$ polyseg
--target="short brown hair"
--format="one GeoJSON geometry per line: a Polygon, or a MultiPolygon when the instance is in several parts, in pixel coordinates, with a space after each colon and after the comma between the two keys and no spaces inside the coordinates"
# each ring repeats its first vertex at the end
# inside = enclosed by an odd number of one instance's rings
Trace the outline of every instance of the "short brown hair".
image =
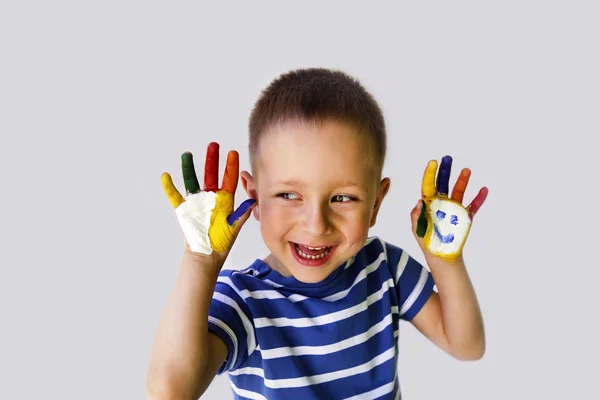
{"type": "Polygon", "coordinates": [[[300,121],[321,123],[330,120],[347,123],[356,128],[367,140],[371,148],[371,155],[376,173],[380,174],[384,164],[387,144],[385,123],[382,111],[374,98],[357,79],[341,71],[323,68],[295,69],[276,78],[264,89],[256,102],[249,119],[249,144],[250,162],[254,172],[256,168],[256,156],[262,135],[275,124],[293,121],[300,121]]]}

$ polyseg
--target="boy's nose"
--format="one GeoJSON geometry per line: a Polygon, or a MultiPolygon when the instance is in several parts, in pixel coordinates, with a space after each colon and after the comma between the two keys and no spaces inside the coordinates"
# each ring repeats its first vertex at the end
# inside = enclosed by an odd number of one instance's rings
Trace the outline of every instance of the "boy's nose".
{"type": "Polygon", "coordinates": [[[311,235],[315,237],[322,236],[330,232],[331,228],[331,224],[329,218],[327,210],[321,206],[316,206],[306,210],[305,217],[304,230],[311,235]]]}

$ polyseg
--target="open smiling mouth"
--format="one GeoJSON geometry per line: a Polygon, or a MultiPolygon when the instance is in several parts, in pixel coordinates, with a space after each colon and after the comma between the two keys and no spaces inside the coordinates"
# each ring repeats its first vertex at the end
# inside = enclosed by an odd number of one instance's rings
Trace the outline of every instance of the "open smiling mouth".
{"type": "Polygon", "coordinates": [[[440,231],[439,230],[438,226],[434,223],[433,225],[434,227],[434,232],[441,242],[446,244],[448,243],[452,243],[454,240],[454,234],[450,233],[446,235],[442,235],[440,231]]]}
{"type": "Polygon", "coordinates": [[[289,242],[294,258],[301,264],[307,266],[320,266],[324,264],[331,256],[337,246],[331,246],[311,247],[292,242],[289,242]]]}

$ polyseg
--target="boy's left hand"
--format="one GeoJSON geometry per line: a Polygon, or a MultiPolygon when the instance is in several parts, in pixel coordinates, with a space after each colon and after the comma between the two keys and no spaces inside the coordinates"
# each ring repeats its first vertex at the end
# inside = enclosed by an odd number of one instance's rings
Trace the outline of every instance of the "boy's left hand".
{"type": "Polygon", "coordinates": [[[468,168],[463,168],[449,198],[449,181],[452,163],[452,157],[446,156],[442,159],[436,182],[436,173],[438,165],[436,160],[430,160],[423,175],[422,186],[422,198],[411,212],[412,228],[419,245],[424,252],[426,256],[431,255],[451,262],[459,259],[470,230],[473,218],[484,202],[488,194],[488,189],[484,186],[470,204],[466,208],[462,204],[463,198],[471,173],[468,168]]]}

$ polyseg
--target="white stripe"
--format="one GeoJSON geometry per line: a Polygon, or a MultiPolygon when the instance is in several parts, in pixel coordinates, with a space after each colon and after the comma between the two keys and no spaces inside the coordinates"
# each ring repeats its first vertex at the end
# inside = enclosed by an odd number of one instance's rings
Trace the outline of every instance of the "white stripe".
{"type": "Polygon", "coordinates": [[[237,361],[238,346],[238,342],[234,332],[230,327],[222,321],[214,317],[209,315],[208,320],[210,322],[224,330],[228,334],[231,339],[233,343],[233,349],[234,347],[233,354],[231,360],[231,365],[234,365],[237,361]]]}
{"type": "Polygon", "coordinates": [[[272,326],[281,327],[289,326],[298,327],[309,327],[327,324],[343,320],[353,316],[367,309],[367,307],[381,299],[388,290],[394,286],[393,279],[391,278],[382,283],[381,289],[367,297],[366,301],[346,309],[312,318],[309,317],[292,319],[284,317],[270,319],[266,317],[258,318],[254,319],[255,327],[260,328],[272,326]]]}
{"type": "Polygon", "coordinates": [[[382,252],[376,260],[370,264],[359,273],[355,279],[352,285],[347,289],[327,297],[323,298],[323,300],[333,302],[346,297],[349,292],[369,274],[377,270],[381,262],[385,260],[385,254],[382,252]]]}
{"type": "MultiPolygon", "coordinates": [[[[350,266],[354,264],[355,260],[355,256],[352,256],[348,261],[345,266],[344,269],[348,269],[350,266]]],[[[369,237],[365,242],[362,247],[361,250],[363,249],[374,240],[378,238],[376,237],[369,237]]]]}
{"type": "Polygon", "coordinates": [[[395,385],[395,381],[394,381],[367,392],[363,393],[350,397],[343,399],[346,400],[371,400],[380,397],[393,391],[395,385]]]}
{"type": "Polygon", "coordinates": [[[237,395],[251,399],[256,400],[268,400],[264,396],[258,393],[243,389],[240,389],[235,386],[234,383],[230,381],[230,384],[233,390],[237,395]]]}
{"type": "Polygon", "coordinates": [[[401,391],[399,386],[397,389],[396,397],[395,395],[395,400],[400,400],[401,396],[401,391]]]}
{"type": "MultiPolygon", "coordinates": [[[[220,276],[217,280],[217,282],[222,283],[228,286],[233,290],[244,300],[250,297],[256,299],[284,299],[287,298],[278,292],[278,291],[270,289],[265,290],[249,291],[248,289],[240,290],[236,286],[229,277],[224,276],[220,276]]],[[[297,295],[303,297],[305,296],[297,295]]]]}
{"type": "Polygon", "coordinates": [[[247,335],[247,339],[248,355],[251,355],[255,349],[256,345],[254,334],[254,330],[252,324],[244,312],[240,308],[238,304],[234,300],[227,296],[223,294],[218,292],[213,292],[213,298],[226,304],[235,309],[239,316],[242,322],[247,335]]]}
{"type": "Polygon", "coordinates": [[[280,288],[284,286],[272,281],[268,279],[265,279],[262,281],[276,288],[280,288]]]}
{"type": "Polygon", "coordinates": [[[415,287],[412,292],[406,300],[404,304],[400,310],[400,315],[405,314],[412,306],[418,297],[421,293],[424,287],[428,277],[428,271],[424,268],[423,268],[420,275],[419,279],[415,287]]]}
{"type": "MultiPolygon", "coordinates": [[[[364,364],[346,369],[317,375],[293,378],[279,379],[264,379],[265,386],[273,389],[290,388],[295,388],[315,385],[349,377],[367,372],[393,358],[396,354],[395,347],[392,347],[364,364]]],[[[264,371],[260,368],[243,368],[235,371],[240,375],[246,374],[258,376],[264,378],[264,371]]]]}
{"type": "Polygon", "coordinates": [[[246,367],[242,368],[239,368],[233,371],[229,372],[229,374],[233,376],[244,375],[251,375],[258,376],[262,378],[264,378],[264,371],[262,368],[258,367],[246,367]]]}
{"type": "Polygon", "coordinates": [[[386,262],[387,262],[388,259],[387,248],[385,241],[383,239],[379,238],[380,243],[382,247],[386,262]]]}
{"type": "Polygon", "coordinates": [[[344,268],[345,270],[349,268],[350,266],[354,264],[355,260],[355,258],[353,255],[346,263],[345,267],[344,268]]]}
{"type": "Polygon", "coordinates": [[[283,357],[309,355],[322,355],[329,354],[343,350],[360,344],[365,342],[389,326],[392,322],[392,314],[388,314],[384,319],[369,329],[365,332],[335,343],[327,345],[315,346],[280,347],[261,351],[262,359],[273,359],[283,357]]]}
{"type": "Polygon", "coordinates": [[[395,282],[398,284],[400,279],[400,277],[404,271],[407,264],[410,258],[410,257],[407,251],[402,251],[399,261],[397,265],[396,278],[395,282]]]}

